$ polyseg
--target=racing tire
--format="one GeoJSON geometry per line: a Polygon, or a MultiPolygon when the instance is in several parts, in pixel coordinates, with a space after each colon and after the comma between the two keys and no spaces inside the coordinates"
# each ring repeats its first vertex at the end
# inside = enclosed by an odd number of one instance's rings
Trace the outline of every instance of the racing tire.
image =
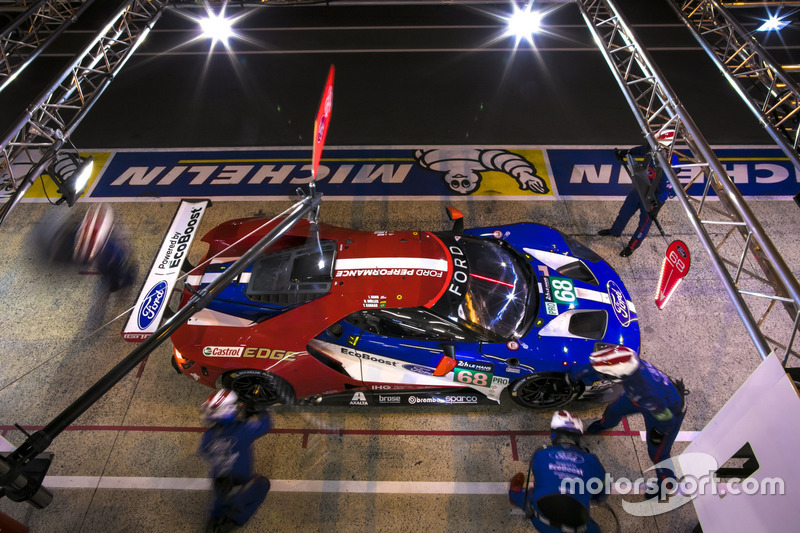
{"type": "Polygon", "coordinates": [[[581,383],[572,383],[566,374],[555,372],[543,372],[526,375],[513,382],[509,390],[512,399],[518,404],[527,408],[546,408],[551,409],[560,407],[574,400],[584,391],[581,383]]]}
{"type": "Polygon", "coordinates": [[[268,406],[279,404],[285,405],[295,403],[296,396],[293,387],[284,379],[279,376],[264,371],[252,369],[243,369],[229,372],[224,375],[221,380],[222,387],[230,389],[237,393],[240,400],[250,411],[257,412],[268,406]]]}

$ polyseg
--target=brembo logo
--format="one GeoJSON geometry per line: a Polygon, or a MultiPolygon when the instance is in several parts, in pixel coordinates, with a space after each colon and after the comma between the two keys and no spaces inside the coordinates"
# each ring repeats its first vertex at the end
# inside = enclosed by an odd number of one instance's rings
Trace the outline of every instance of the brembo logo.
{"type": "Polygon", "coordinates": [[[138,326],[140,330],[146,330],[152,323],[158,314],[166,299],[167,281],[160,281],[149,290],[142,303],[137,319],[138,326]]]}

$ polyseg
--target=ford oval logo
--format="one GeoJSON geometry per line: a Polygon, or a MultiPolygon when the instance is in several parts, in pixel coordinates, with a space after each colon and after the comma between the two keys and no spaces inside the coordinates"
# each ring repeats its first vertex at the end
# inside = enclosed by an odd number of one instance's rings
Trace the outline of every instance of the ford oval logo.
{"type": "Polygon", "coordinates": [[[619,286],[613,281],[608,281],[607,286],[607,291],[614,314],[623,327],[627,327],[631,322],[631,317],[624,294],[619,286]]]}
{"type": "Polygon", "coordinates": [[[137,317],[138,326],[140,330],[145,330],[150,326],[157,316],[166,299],[167,288],[168,286],[167,282],[162,280],[152,287],[147,293],[143,301],[137,317]]]}
{"type": "Polygon", "coordinates": [[[409,364],[405,364],[407,365],[403,365],[403,368],[409,371],[425,375],[432,375],[435,369],[419,365],[409,364]]]}

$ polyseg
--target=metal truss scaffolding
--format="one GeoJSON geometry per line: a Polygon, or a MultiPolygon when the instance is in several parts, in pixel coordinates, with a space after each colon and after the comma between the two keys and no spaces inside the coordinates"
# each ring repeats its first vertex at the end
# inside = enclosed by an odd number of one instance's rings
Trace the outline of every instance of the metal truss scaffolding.
{"type": "Polygon", "coordinates": [[[32,3],[30,7],[0,33],[0,91],[6,88],[36,57],[89,7],[94,0],[76,1],[54,0],[39,0],[32,3]]]}
{"type": "Polygon", "coordinates": [[[0,142],[0,197],[6,201],[0,208],[0,223],[47,167],[77,126],[138,47],[160,16],[168,0],[126,0],[88,46],[74,57],[72,62],[22,115],[0,142]]]}
{"type": "Polygon", "coordinates": [[[715,63],[753,113],[794,164],[800,171],[800,155],[798,151],[800,116],[800,89],[795,83],[748,32],[717,0],[667,0],[702,47],[715,63]]]}
{"type": "Polygon", "coordinates": [[[800,286],[701,133],[615,5],[609,0],[577,0],[577,4],[596,42],[619,84],[659,164],[665,171],[689,220],[696,232],[757,350],[763,360],[774,351],[783,353],[784,367],[790,354],[797,356],[792,347],[800,316],[800,286]],[[660,146],[655,136],[667,130],[675,130],[674,139],[668,148],[660,146]],[[689,186],[705,182],[702,196],[698,198],[688,196],[689,186]],[[685,188],[676,172],[688,170],[695,173],[685,188]],[[716,245],[708,232],[717,232],[721,228],[728,229],[716,245]],[[720,202],[705,202],[711,186],[720,202]],[[751,257],[760,268],[762,273],[746,267],[751,257]],[[782,304],[787,313],[771,313],[777,303],[782,304]],[[682,162],[674,167],[670,163],[674,151],[682,162]],[[701,219],[704,210],[717,219],[701,219]],[[754,313],[761,317],[754,320],[754,313]]]}

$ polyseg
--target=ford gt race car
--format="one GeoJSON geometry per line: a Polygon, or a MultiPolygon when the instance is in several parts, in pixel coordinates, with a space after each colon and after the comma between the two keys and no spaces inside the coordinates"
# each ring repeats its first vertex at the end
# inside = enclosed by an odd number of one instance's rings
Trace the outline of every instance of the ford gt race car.
{"type": "MultiPolygon", "coordinates": [[[[611,385],[589,366],[588,355],[606,345],[623,345],[639,351],[640,338],[636,310],[620,278],[604,260],[572,238],[548,226],[529,223],[465,230],[458,216],[453,231],[360,231],[320,224],[315,230],[307,220],[300,221],[220,292],[213,301],[172,334],[175,369],[206,386],[233,388],[245,401],[264,405],[293,402],[356,405],[498,403],[505,389],[520,406],[553,408],[611,385]]],[[[182,301],[213,280],[277,223],[258,217],[223,222],[202,238],[210,246],[202,263],[189,272],[182,301]]]]}

